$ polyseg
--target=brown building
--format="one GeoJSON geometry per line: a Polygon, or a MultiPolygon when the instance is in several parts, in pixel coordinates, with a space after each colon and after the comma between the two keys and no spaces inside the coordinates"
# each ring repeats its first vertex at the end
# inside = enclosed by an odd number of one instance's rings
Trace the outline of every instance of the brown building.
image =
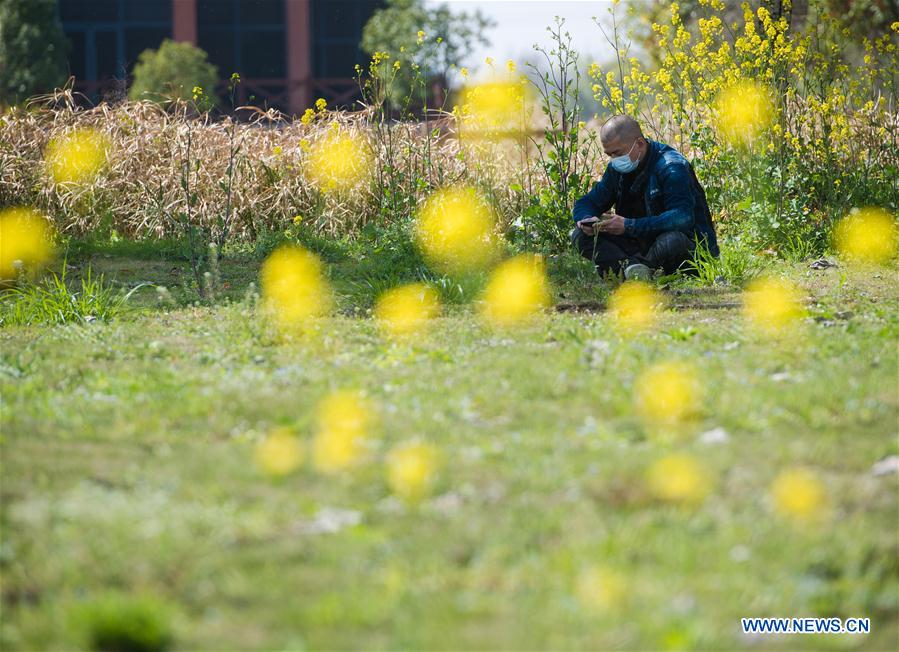
{"type": "Polygon", "coordinates": [[[194,43],[207,52],[225,81],[234,71],[242,75],[239,102],[277,108],[290,113],[300,113],[319,97],[325,97],[331,105],[349,105],[359,94],[353,75],[355,63],[365,63],[365,55],[359,50],[362,28],[383,0],[59,0],[60,17],[71,44],[69,63],[71,72],[76,78],[76,88],[96,101],[109,92],[123,87],[140,53],[147,48],[156,48],[166,38],[194,43]]]}

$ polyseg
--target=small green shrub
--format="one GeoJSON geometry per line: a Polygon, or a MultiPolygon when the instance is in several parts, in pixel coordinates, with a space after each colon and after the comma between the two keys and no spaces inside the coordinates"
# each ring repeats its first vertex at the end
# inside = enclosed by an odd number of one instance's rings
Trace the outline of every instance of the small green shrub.
{"type": "Polygon", "coordinates": [[[458,276],[437,275],[429,272],[423,266],[420,271],[420,279],[435,289],[438,293],[441,303],[445,305],[460,305],[469,303],[476,300],[481,295],[488,280],[487,274],[483,272],[474,272],[458,276]]]}
{"type": "Polygon", "coordinates": [[[83,632],[89,649],[99,652],[161,652],[170,648],[174,639],[171,627],[171,614],[166,605],[157,599],[149,597],[136,597],[120,594],[109,594],[96,599],[76,610],[74,614],[74,626],[83,632]]]}
{"type": "Polygon", "coordinates": [[[739,241],[722,241],[720,249],[720,254],[717,258],[711,254],[704,243],[699,244],[689,265],[689,269],[694,272],[700,283],[706,285],[711,285],[722,279],[734,285],[738,285],[755,276],[758,272],[760,266],[753,252],[739,241]]]}
{"type": "Polygon", "coordinates": [[[66,281],[65,264],[61,275],[54,272],[35,283],[21,282],[19,286],[6,291],[0,299],[0,325],[60,324],[87,321],[95,319],[109,321],[119,313],[124,303],[137,288],[132,289],[128,294],[123,295],[106,283],[102,275],[98,278],[93,277],[90,268],[80,283],[80,290],[72,291],[66,281]]]}
{"type": "Polygon", "coordinates": [[[204,97],[214,98],[213,92],[219,80],[217,67],[207,61],[207,53],[191,44],[166,39],[157,50],[146,50],[140,54],[134,69],[134,80],[129,92],[130,99],[149,99],[158,103],[164,103],[171,98],[190,100],[194,97],[193,88],[199,87],[205,90],[204,97]]]}

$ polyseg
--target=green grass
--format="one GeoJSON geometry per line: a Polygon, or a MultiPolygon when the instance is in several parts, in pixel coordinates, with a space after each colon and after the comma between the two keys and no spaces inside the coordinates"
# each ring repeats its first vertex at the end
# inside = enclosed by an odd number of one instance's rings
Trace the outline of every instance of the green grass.
{"type": "MultiPolygon", "coordinates": [[[[134,293],[131,310],[110,323],[0,329],[2,408],[2,615],[0,643],[4,649],[72,649],[87,644],[73,619],[112,592],[154,597],[171,615],[176,649],[487,648],[526,649],[674,648],[894,649],[899,641],[899,583],[896,476],[872,476],[872,463],[897,452],[896,269],[864,274],[838,268],[814,272],[798,264],[774,269],[801,284],[811,301],[802,337],[773,344],[748,333],[736,308],[739,288],[674,288],[669,309],[654,333],[628,340],[614,333],[602,311],[552,313],[533,326],[497,333],[482,327],[465,304],[451,308],[428,337],[407,345],[385,343],[369,319],[337,316],[314,343],[284,343],[262,325],[244,296],[259,267],[251,257],[223,262],[224,302],[196,306],[178,292],[184,261],[123,258],[104,252],[83,260],[126,289],[145,281],[172,288],[175,305],[159,307],[152,288],[134,293]],[[279,482],[264,477],[252,464],[253,445],[272,427],[287,424],[309,439],[316,402],[340,387],[361,389],[380,409],[372,461],[347,476],[321,476],[308,466],[279,482]],[[632,407],[636,378],[651,364],[672,359],[693,361],[707,391],[706,405],[694,424],[663,436],[645,429],[632,407]],[[444,464],[432,498],[412,508],[389,495],[382,459],[394,444],[420,438],[440,448],[444,464]],[[714,480],[713,491],[699,507],[687,509],[660,504],[647,493],[643,477],[650,463],[674,451],[695,456],[714,480]],[[802,526],[772,513],[768,490],[780,470],[807,467],[822,479],[834,509],[824,522],[802,526]],[[814,636],[749,639],[739,633],[740,616],[870,616],[873,633],[863,638],[814,636]],[[595,612],[580,604],[575,588],[582,569],[598,564],[623,575],[627,587],[619,609],[595,612]],[[724,428],[727,441],[703,444],[702,432],[724,428]]],[[[605,289],[569,258],[549,261],[560,303],[603,299],[605,289]]],[[[336,256],[329,270],[345,306],[371,303],[360,261],[336,256]]]]}
{"type": "Polygon", "coordinates": [[[130,296],[143,286],[138,285],[124,295],[105,282],[104,276],[94,277],[90,265],[77,283],[67,282],[67,263],[63,260],[61,273],[51,272],[35,282],[24,281],[0,294],[0,326],[17,326],[37,324],[62,324],[98,320],[108,321],[118,315],[130,296]]]}
{"type": "Polygon", "coordinates": [[[700,244],[693,258],[688,264],[691,271],[699,283],[707,286],[723,282],[740,285],[747,281],[760,272],[762,266],[755,252],[738,241],[724,241],[720,242],[720,252],[718,257],[712,256],[705,244],[700,244]]]}

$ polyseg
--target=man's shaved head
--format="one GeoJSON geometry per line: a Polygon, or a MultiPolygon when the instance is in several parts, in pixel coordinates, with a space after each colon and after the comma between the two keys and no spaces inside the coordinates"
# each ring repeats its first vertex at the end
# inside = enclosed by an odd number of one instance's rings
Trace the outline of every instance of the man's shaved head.
{"type": "Polygon", "coordinates": [[[615,115],[607,120],[602,126],[600,132],[601,141],[605,144],[614,142],[627,143],[631,143],[638,138],[643,136],[641,128],[638,122],[629,116],[625,115],[615,115]]]}

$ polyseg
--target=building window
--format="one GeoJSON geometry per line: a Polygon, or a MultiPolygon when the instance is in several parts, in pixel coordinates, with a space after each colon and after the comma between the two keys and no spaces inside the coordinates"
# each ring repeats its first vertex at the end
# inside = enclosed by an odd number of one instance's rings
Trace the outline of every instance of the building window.
{"type": "Polygon", "coordinates": [[[384,4],[381,0],[312,0],[313,65],[313,75],[320,78],[352,78],[355,74],[354,65],[366,65],[368,56],[358,48],[364,26],[373,13],[384,4]]]}
{"type": "Polygon", "coordinates": [[[281,80],[286,77],[286,45],[284,0],[197,0],[198,46],[208,53],[210,61],[218,67],[220,76],[227,79],[234,71],[246,78],[276,79],[281,80]]]}
{"type": "Polygon", "coordinates": [[[164,39],[171,36],[172,18],[172,0],[59,0],[59,10],[64,30],[71,43],[69,62],[71,72],[94,102],[99,99],[101,87],[111,79],[123,79],[132,69],[140,53],[145,49],[158,47],[164,39]]]}

